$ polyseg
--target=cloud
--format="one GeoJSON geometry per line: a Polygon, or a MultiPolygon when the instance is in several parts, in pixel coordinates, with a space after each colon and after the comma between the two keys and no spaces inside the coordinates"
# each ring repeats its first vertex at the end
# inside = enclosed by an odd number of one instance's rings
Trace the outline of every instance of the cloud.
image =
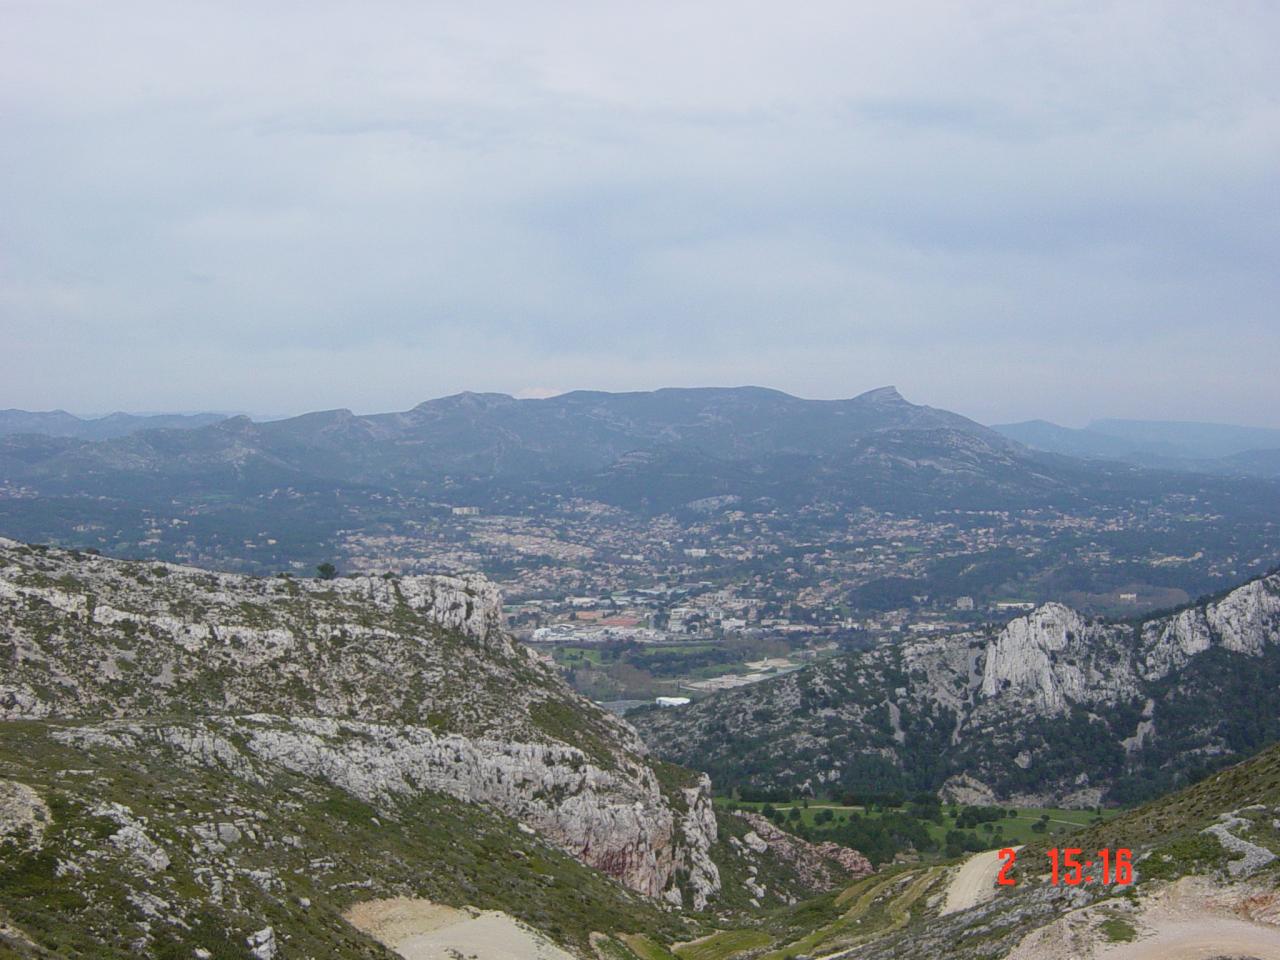
{"type": "Polygon", "coordinates": [[[1269,423],[1280,397],[1258,358],[1280,356],[1276,223],[1280,208],[1280,86],[1271,45],[1280,17],[1271,4],[1111,3],[861,5],[695,2],[677,4],[93,3],[0,2],[0,333],[0,405],[299,410],[328,406],[389,410],[457,389],[629,388],[750,381],[828,397],[894,381],[918,399],[994,419],[1146,414],[1269,423]]]}

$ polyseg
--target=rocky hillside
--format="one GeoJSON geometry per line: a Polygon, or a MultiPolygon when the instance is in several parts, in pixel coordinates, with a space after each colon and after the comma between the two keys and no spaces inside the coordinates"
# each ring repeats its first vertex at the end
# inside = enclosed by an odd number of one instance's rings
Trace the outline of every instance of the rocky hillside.
{"type": "MultiPolygon", "coordinates": [[[[237,883],[238,868],[218,865],[224,850],[245,844],[274,851],[249,872],[264,891],[294,890],[290,850],[333,863],[315,872],[324,876],[352,851],[311,845],[316,802],[400,821],[425,805],[441,816],[496,818],[486,829],[502,834],[517,824],[543,845],[612,877],[640,895],[700,909],[721,887],[709,852],[717,836],[707,780],[651,762],[632,729],[572,694],[550,669],[502,633],[498,593],[482,578],[431,577],[321,581],[261,580],[164,565],[128,563],[0,541],[0,730],[9,748],[5,788],[38,833],[73,809],[66,830],[87,818],[142,875],[137,888],[117,876],[115,894],[134,902],[142,942],[158,917],[176,928],[195,923],[190,893],[213,897],[237,883]],[[117,781],[126,769],[154,786],[141,794],[117,781]],[[182,883],[169,868],[180,860],[186,864],[182,883]],[[166,805],[172,789],[188,799],[166,805]]],[[[100,857],[59,860],[49,881],[106,868],[100,857]]],[[[394,836],[379,843],[394,860],[394,836]]]]}
{"type": "Polygon", "coordinates": [[[0,683],[0,717],[10,720],[130,719],[134,725],[77,728],[81,738],[154,739],[187,746],[193,757],[230,756],[232,741],[252,755],[309,776],[322,776],[370,802],[390,792],[435,791],[494,806],[533,825],[572,854],[648,895],[682,900],[675,873],[682,870],[697,907],[718,890],[717,870],[705,854],[715,837],[705,781],[669,797],[631,729],[567,691],[552,671],[501,632],[498,592],[482,578],[429,577],[319,581],[244,578],[164,565],[138,565],[5,543],[0,543],[0,641],[7,668],[0,683]],[[200,719],[157,727],[155,717],[200,715],[200,719]]]}
{"type": "Polygon", "coordinates": [[[1093,621],[1059,604],[1048,604],[998,630],[914,640],[827,662],[772,681],[714,696],[689,707],[631,717],[661,754],[710,772],[718,782],[834,794],[851,790],[938,790],[961,802],[1090,804],[1151,796],[1280,738],[1280,575],[1271,575],[1179,612],[1138,622],[1093,621]]]}

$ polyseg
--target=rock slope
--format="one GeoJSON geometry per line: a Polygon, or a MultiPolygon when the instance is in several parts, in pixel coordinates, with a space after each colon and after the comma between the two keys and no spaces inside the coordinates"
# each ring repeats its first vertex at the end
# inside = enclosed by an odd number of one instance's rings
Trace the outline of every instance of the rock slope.
{"type": "Polygon", "coordinates": [[[279,770],[326,782],[374,805],[430,793],[489,807],[525,824],[575,857],[642,893],[701,909],[719,890],[718,870],[708,855],[717,830],[706,778],[672,782],[629,727],[575,695],[545,666],[504,634],[497,590],[480,577],[355,578],[330,581],[249,578],[169,565],[130,563],[0,541],[0,718],[60,724],[51,734],[68,745],[130,753],[164,749],[182,764],[195,764],[260,783],[279,770]]]}
{"type": "Polygon", "coordinates": [[[1050,603],[997,629],[916,640],[834,660],[749,688],[720,694],[687,708],[632,717],[660,753],[708,771],[719,781],[828,793],[846,790],[938,790],[963,803],[1008,800],[1083,804],[1148,797],[1280,738],[1280,575],[1272,574],[1175,613],[1132,623],[1091,620],[1060,604],[1050,603]],[[749,755],[753,775],[734,775],[749,755]]]}

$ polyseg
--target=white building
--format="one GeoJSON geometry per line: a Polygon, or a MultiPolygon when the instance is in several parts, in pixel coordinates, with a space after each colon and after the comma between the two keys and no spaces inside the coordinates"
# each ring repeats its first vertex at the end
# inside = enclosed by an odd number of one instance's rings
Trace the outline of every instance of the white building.
{"type": "Polygon", "coordinates": [[[692,701],[687,697],[676,697],[660,696],[655,699],[655,703],[660,707],[668,708],[688,705],[692,701]]]}

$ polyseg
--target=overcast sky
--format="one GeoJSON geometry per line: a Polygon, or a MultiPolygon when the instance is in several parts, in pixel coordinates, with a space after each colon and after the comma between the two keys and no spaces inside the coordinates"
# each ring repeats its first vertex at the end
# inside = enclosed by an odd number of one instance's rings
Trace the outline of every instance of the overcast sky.
{"type": "Polygon", "coordinates": [[[812,397],[838,397],[893,383],[909,398],[993,422],[1040,417],[1077,425],[1097,415],[1217,420],[1280,426],[1280,3],[1110,3],[586,2],[455,3],[0,0],[0,407],[285,412],[334,407],[387,411],[467,388],[536,396],[571,389],[757,383],[812,397]]]}

